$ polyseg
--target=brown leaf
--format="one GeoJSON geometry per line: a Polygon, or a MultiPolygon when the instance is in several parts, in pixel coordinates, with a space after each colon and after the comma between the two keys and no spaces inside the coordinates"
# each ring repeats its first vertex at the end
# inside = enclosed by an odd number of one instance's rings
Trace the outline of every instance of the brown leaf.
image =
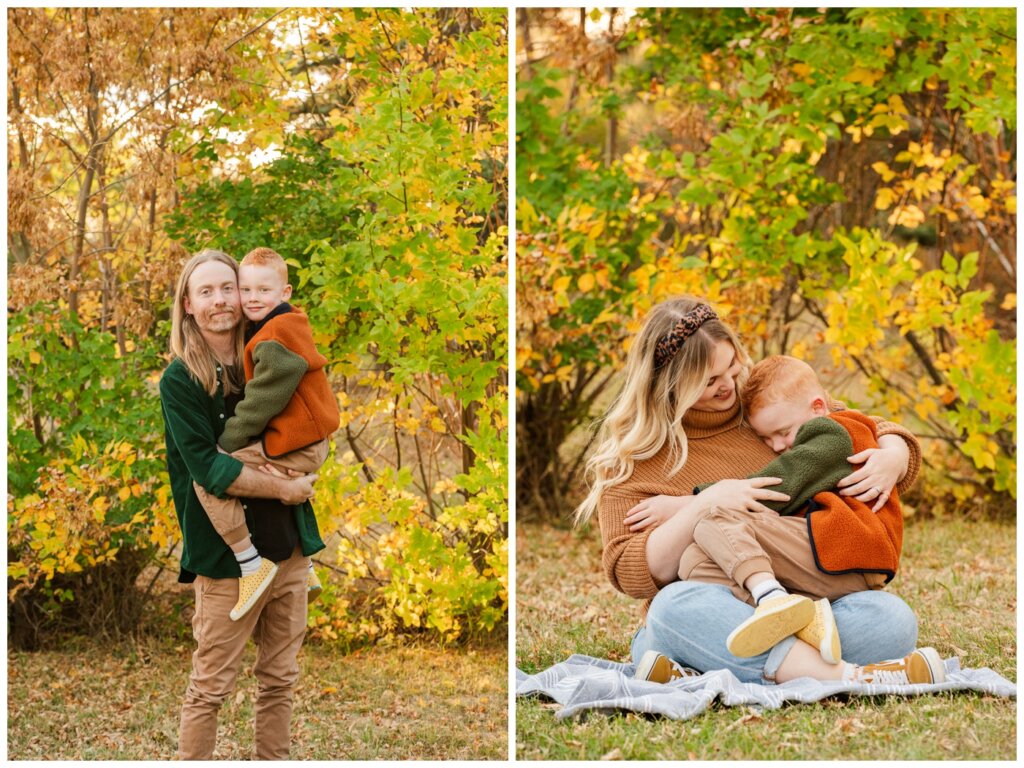
{"type": "Polygon", "coordinates": [[[726,730],[731,730],[737,727],[748,724],[752,722],[759,721],[763,719],[759,713],[755,712],[750,712],[728,726],[726,730]]]}

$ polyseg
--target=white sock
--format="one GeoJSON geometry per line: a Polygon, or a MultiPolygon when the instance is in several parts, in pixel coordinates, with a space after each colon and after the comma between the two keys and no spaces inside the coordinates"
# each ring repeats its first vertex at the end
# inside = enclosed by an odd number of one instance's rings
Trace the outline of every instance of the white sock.
{"type": "Polygon", "coordinates": [[[756,604],[760,604],[765,598],[773,598],[789,594],[776,579],[770,579],[762,582],[750,590],[756,604]]]}
{"type": "Polygon", "coordinates": [[[855,682],[857,679],[857,672],[859,668],[857,666],[847,662],[842,662],[843,668],[841,682],[855,682]]]}
{"type": "Polygon", "coordinates": [[[256,572],[261,565],[262,559],[254,546],[250,542],[250,546],[245,551],[233,553],[241,568],[242,577],[256,572]]]}

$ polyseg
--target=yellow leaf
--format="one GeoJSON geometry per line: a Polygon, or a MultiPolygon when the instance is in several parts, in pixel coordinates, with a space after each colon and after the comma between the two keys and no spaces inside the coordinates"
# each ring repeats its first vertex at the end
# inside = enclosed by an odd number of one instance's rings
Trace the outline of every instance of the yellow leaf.
{"type": "Polygon", "coordinates": [[[1000,307],[1000,308],[1004,310],[1011,310],[1015,309],[1016,305],[1016,293],[1007,293],[1000,307]]]}
{"type": "Polygon", "coordinates": [[[783,144],[782,151],[785,153],[798,154],[802,149],[803,144],[801,141],[791,138],[787,138],[783,144]]]}
{"type": "Polygon", "coordinates": [[[123,487],[118,490],[118,495],[121,501],[126,501],[131,495],[131,489],[128,487],[123,487]]]}
{"type": "Polygon", "coordinates": [[[596,281],[594,275],[590,273],[585,273],[579,277],[577,284],[580,291],[586,293],[593,289],[596,281]]]}
{"type": "Polygon", "coordinates": [[[29,353],[29,359],[32,364],[37,365],[41,363],[42,358],[38,351],[32,349],[29,353]]]}
{"type": "Polygon", "coordinates": [[[881,176],[883,181],[887,183],[897,175],[891,170],[885,162],[877,161],[870,166],[881,176]]]}
{"type": "Polygon", "coordinates": [[[980,218],[984,218],[991,206],[990,201],[982,195],[978,194],[968,198],[967,203],[973,212],[980,218]]]}
{"type": "Polygon", "coordinates": [[[875,208],[879,210],[886,210],[892,206],[895,201],[896,196],[893,189],[885,187],[877,189],[875,204],[875,208]]]}
{"type": "Polygon", "coordinates": [[[914,410],[921,419],[926,419],[931,415],[936,412],[937,408],[936,403],[932,400],[921,400],[914,406],[914,410]]]}
{"type": "Polygon", "coordinates": [[[792,72],[799,78],[805,78],[814,70],[807,64],[802,62],[798,62],[791,67],[792,72]]]}
{"type": "Polygon", "coordinates": [[[564,293],[568,288],[571,282],[571,277],[567,276],[562,276],[555,280],[553,286],[554,293],[564,293]]]}
{"type": "Polygon", "coordinates": [[[868,86],[872,86],[883,77],[884,73],[882,70],[857,67],[850,71],[843,79],[848,82],[855,83],[860,83],[868,86]]]}
{"type": "Polygon", "coordinates": [[[888,223],[898,225],[910,228],[915,228],[925,220],[925,214],[921,209],[913,205],[909,205],[896,209],[888,218],[888,223]]]}

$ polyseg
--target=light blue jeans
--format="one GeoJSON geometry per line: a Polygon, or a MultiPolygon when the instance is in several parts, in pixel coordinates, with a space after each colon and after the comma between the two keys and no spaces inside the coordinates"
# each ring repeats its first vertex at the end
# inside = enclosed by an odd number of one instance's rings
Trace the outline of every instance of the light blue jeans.
{"type": "MultiPolygon", "coordinates": [[[[726,638],[740,624],[752,615],[754,608],[736,598],[727,586],[678,580],[664,587],[653,600],[644,625],[633,635],[631,654],[635,663],[648,650],[652,648],[685,666],[700,670],[729,669],[743,682],[774,683],[778,668],[796,640],[792,637],[787,638],[765,653],[751,658],[736,658],[726,648],[726,638]]],[[[902,657],[914,650],[917,639],[917,619],[910,607],[896,595],[878,590],[851,593],[831,603],[840,638],[843,660],[860,665],[902,657]]]]}

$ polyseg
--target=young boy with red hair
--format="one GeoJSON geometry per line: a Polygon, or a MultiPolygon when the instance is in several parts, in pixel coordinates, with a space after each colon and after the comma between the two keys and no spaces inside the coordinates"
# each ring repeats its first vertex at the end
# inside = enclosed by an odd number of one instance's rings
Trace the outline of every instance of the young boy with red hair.
{"type": "MultiPolygon", "coordinates": [[[[896,574],[902,545],[902,515],[895,488],[876,511],[855,497],[835,493],[837,483],[852,471],[847,457],[878,446],[874,420],[852,409],[830,412],[829,399],[810,366],[793,357],[773,356],[754,365],[739,397],[748,424],[779,456],[753,477],[783,478],[773,489],[789,495],[789,502],[763,501],[774,512],[737,512],[712,507],[694,528],[694,543],[680,556],[680,579],[729,585],[740,599],[753,598],[756,612],[728,636],[727,649],[737,657],[757,656],[792,635],[817,648],[826,662],[843,665],[841,678],[865,682],[935,683],[944,681],[943,663],[934,648],[920,648],[905,658],[859,667],[842,662],[839,638],[829,601],[853,592],[881,588],[896,574]]],[[[665,662],[653,653],[648,665],[665,662]]],[[[646,668],[636,674],[649,678],[646,668]]]]}
{"type": "MultiPolygon", "coordinates": [[[[317,351],[306,314],[288,303],[292,292],[284,259],[270,248],[257,248],[246,255],[240,263],[238,274],[242,310],[249,322],[243,359],[246,384],[243,397],[218,440],[219,448],[249,466],[259,467],[269,463],[281,469],[309,474],[318,471],[328,456],[331,435],[340,425],[338,405],[325,373],[326,358],[317,351]]],[[[229,616],[236,621],[252,608],[272,582],[278,565],[260,556],[251,541],[242,503],[234,497],[217,498],[196,484],[196,492],[215,529],[233,551],[241,569],[238,601],[229,616]]],[[[311,564],[307,582],[311,599],[317,596],[321,589],[311,564]]]]}

